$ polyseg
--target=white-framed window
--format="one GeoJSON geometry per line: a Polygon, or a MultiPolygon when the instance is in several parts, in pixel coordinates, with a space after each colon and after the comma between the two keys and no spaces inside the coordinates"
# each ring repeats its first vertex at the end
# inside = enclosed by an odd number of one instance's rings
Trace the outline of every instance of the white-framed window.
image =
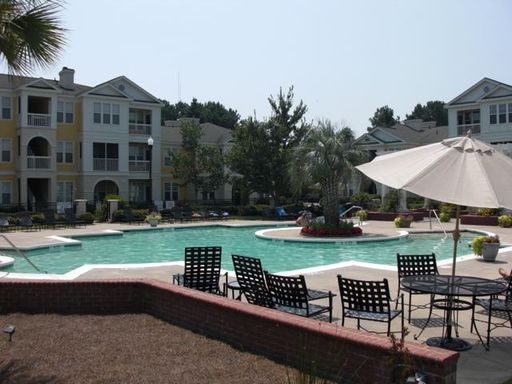
{"type": "Polygon", "coordinates": [[[146,160],[146,154],[147,150],[144,146],[136,145],[131,145],[129,148],[129,160],[134,161],[141,161],[146,160]]]}
{"type": "Polygon", "coordinates": [[[494,104],[489,106],[489,123],[492,124],[497,124],[497,105],[494,104]]]}
{"type": "Polygon", "coordinates": [[[101,103],[94,103],[93,106],[93,122],[96,124],[100,124],[101,122],[101,103]]]}
{"type": "Polygon", "coordinates": [[[0,149],[1,151],[0,162],[10,162],[11,160],[11,139],[5,138],[1,139],[0,140],[0,149]]]}
{"type": "Polygon", "coordinates": [[[498,107],[498,122],[501,124],[506,123],[506,104],[499,104],[498,107]]]}
{"type": "Polygon", "coordinates": [[[57,163],[65,163],[72,164],[73,162],[73,144],[74,143],[70,142],[59,141],[58,143],[57,141],[57,163]]]}
{"type": "Polygon", "coordinates": [[[109,124],[120,125],[120,104],[100,103],[93,103],[93,109],[94,107],[93,116],[93,122],[96,124],[109,124]]]}
{"type": "Polygon", "coordinates": [[[512,123],[512,103],[509,103],[508,106],[508,122],[511,123],[512,123]]]}
{"type": "Polygon", "coordinates": [[[215,192],[213,191],[202,191],[201,194],[202,200],[215,200],[215,192]]]}
{"type": "Polygon", "coordinates": [[[57,189],[56,198],[57,202],[60,203],[72,202],[73,200],[73,182],[69,181],[58,181],[56,184],[57,189]]]}
{"type": "Polygon", "coordinates": [[[11,110],[11,97],[7,96],[2,96],[1,101],[2,104],[1,119],[5,119],[10,120],[12,115],[11,110]]]}
{"type": "Polygon", "coordinates": [[[164,200],[167,201],[178,201],[179,199],[179,185],[176,183],[171,182],[167,182],[165,183],[164,184],[164,200]]]}
{"type": "Polygon", "coordinates": [[[2,181],[1,183],[0,181],[0,189],[1,195],[0,200],[1,204],[10,204],[12,203],[11,198],[12,194],[11,187],[11,182],[6,181],[2,181]]]}
{"type": "Polygon", "coordinates": [[[74,121],[74,103],[72,102],[68,102],[58,101],[57,104],[57,123],[61,123],[72,124],[74,121]]]}
{"type": "Polygon", "coordinates": [[[171,166],[172,164],[172,155],[174,151],[175,150],[171,147],[167,147],[163,149],[164,165],[167,166],[171,166]]]}

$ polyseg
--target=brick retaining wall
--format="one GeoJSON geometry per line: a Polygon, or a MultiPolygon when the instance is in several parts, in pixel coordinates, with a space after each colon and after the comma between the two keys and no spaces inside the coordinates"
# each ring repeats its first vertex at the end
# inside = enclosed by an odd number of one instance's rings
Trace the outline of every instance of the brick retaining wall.
{"type": "MultiPolygon", "coordinates": [[[[242,350],[260,354],[275,360],[299,367],[308,369],[308,361],[315,360],[314,367],[309,369],[327,374],[330,378],[358,383],[380,383],[391,382],[388,363],[390,343],[386,337],[342,327],[337,325],[285,314],[271,309],[263,308],[157,281],[139,280],[62,282],[58,281],[0,281],[0,313],[16,312],[35,313],[90,314],[147,313],[169,322],[229,343],[242,350]]],[[[409,342],[407,348],[414,357],[418,370],[427,373],[429,384],[455,384],[458,353],[409,342]]]]}

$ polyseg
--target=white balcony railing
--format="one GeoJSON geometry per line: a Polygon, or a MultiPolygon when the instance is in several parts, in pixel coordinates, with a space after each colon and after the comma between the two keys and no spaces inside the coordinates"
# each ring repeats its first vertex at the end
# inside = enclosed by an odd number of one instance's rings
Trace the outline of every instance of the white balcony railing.
{"type": "Polygon", "coordinates": [[[50,127],[51,123],[51,117],[50,115],[42,114],[36,114],[28,113],[27,118],[27,122],[28,126],[41,127],[50,127]]]}
{"type": "Polygon", "coordinates": [[[466,135],[469,130],[474,134],[480,134],[480,124],[461,124],[463,125],[458,125],[458,136],[462,136],[466,135]]]}
{"type": "Polygon", "coordinates": [[[149,170],[150,165],[150,161],[146,160],[130,160],[129,163],[129,168],[130,172],[148,172],[149,170]]]}
{"type": "Polygon", "coordinates": [[[130,123],[129,126],[129,134],[138,135],[147,135],[145,136],[151,135],[151,127],[153,127],[149,124],[138,124],[130,123]]]}
{"type": "Polygon", "coordinates": [[[118,171],[119,163],[118,159],[93,158],[93,170],[98,171],[118,171]]]}
{"type": "Polygon", "coordinates": [[[50,169],[50,166],[51,158],[47,156],[27,156],[27,168],[30,169],[50,169]]]}

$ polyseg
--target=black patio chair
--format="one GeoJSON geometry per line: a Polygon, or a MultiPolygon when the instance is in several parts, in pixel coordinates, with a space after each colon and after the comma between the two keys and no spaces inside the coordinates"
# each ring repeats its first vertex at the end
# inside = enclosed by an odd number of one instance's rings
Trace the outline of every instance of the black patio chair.
{"type": "Polygon", "coordinates": [[[18,214],[18,226],[23,230],[28,230],[26,231],[35,230],[40,230],[41,226],[33,222],[30,212],[21,212],[19,213],[18,214]]]}
{"type": "Polygon", "coordinates": [[[16,228],[16,225],[10,223],[8,218],[7,215],[1,214],[0,215],[0,232],[4,232],[17,229],[16,228]]]}
{"type": "Polygon", "coordinates": [[[66,222],[61,220],[58,220],[55,215],[55,213],[53,209],[46,209],[42,211],[45,219],[43,224],[47,227],[57,228],[60,226],[61,228],[66,226],[66,222]]]}
{"type": "Polygon", "coordinates": [[[342,326],[344,326],[345,318],[352,318],[357,319],[357,329],[361,329],[360,321],[365,320],[381,322],[387,322],[387,336],[389,336],[391,331],[391,324],[392,320],[401,315],[401,336],[403,340],[404,333],[403,294],[395,299],[401,302],[401,310],[396,310],[392,309],[392,302],[389,291],[388,279],[384,279],[381,281],[368,281],[344,278],[340,275],[337,275],[340,292],[342,308],[342,326]]]}
{"type": "Polygon", "coordinates": [[[475,319],[475,306],[477,305],[481,307],[486,311],[488,316],[487,323],[487,331],[485,348],[489,351],[490,345],[490,333],[497,328],[504,327],[509,323],[512,329],[512,278],[508,278],[508,282],[507,289],[503,295],[496,296],[488,298],[474,298],[473,303],[471,323],[471,331],[472,333],[474,328],[482,341],[476,325],[476,321],[485,322],[484,320],[475,319]],[[491,319],[492,316],[501,318],[502,321],[492,322],[491,319]]]}
{"type": "Polygon", "coordinates": [[[67,225],[74,228],[79,227],[83,227],[85,228],[88,223],[87,221],[78,219],[76,217],[73,208],[65,208],[64,211],[64,217],[67,225]]]}
{"type": "Polygon", "coordinates": [[[273,303],[272,298],[266,284],[264,272],[261,263],[260,259],[252,257],[242,256],[233,254],[232,259],[237,281],[240,287],[241,294],[244,295],[248,303],[266,307],[273,307],[273,303]]]}
{"type": "Polygon", "coordinates": [[[410,324],[411,318],[412,306],[415,310],[420,309],[429,308],[429,313],[427,323],[430,320],[432,312],[432,302],[435,296],[431,294],[430,303],[426,305],[412,305],[412,295],[425,295],[425,293],[408,289],[401,286],[401,279],[408,276],[429,275],[435,275],[439,274],[437,266],[436,257],[434,253],[430,254],[401,254],[397,253],[398,285],[398,290],[397,297],[401,291],[407,292],[409,297],[408,302],[408,321],[410,324]]]}
{"type": "Polygon", "coordinates": [[[225,280],[222,284],[222,289],[220,288],[221,270],[221,264],[222,248],[214,246],[212,247],[189,247],[185,248],[185,259],[184,274],[173,274],[173,283],[205,292],[226,296],[227,277],[227,273],[224,273],[225,280]]]}
{"type": "Polygon", "coordinates": [[[269,273],[266,271],[264,272],[267,284],[273,303],[273,308],[288,313],[305,317],[316,317],[325,313],[329,313],[329,322],[332,322],[332,293],[329,291],[328,297],[329,301],[329,305],[325,305],[311,304],[304,276],[303,275],[295,276],[283,276],[269,273]]]}

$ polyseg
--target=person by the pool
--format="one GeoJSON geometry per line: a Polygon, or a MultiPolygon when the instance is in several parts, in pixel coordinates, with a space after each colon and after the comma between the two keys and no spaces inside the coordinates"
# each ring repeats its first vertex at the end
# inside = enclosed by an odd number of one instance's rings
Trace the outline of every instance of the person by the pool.
{"type": "Polygon", "coordinates": [[[512,277],[512,271],[511,269],[510,273],[506,272],[503,268],[499,268],[498,273],[502,276],[504,280],[509,281],[512,277]]]}

